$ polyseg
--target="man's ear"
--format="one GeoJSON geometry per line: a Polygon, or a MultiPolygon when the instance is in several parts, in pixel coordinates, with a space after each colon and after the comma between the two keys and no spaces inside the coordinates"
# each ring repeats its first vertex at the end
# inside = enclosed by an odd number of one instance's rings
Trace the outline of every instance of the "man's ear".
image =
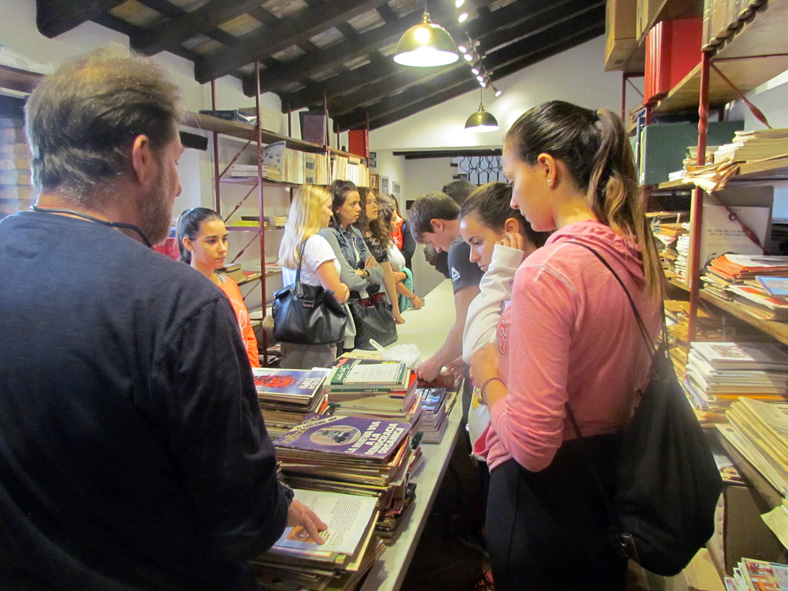
{"type": "Polygon", "coordinates": [[[135,137],[132,146],[132,165],[137,182],[146,187],[150,185],[155,175],[155,170],[157,166],[157,160],[153,152],[149,138],[146,135],[142,134],[135,137]]]}
{"type": "Polygon", "coordinates": [[[430,220],[430,223],[433,229],[434,234],[435,233],[442,232],[445,228],[445,224],[443,220],[441,219],[435,219],[435,218],[430,220]]]}

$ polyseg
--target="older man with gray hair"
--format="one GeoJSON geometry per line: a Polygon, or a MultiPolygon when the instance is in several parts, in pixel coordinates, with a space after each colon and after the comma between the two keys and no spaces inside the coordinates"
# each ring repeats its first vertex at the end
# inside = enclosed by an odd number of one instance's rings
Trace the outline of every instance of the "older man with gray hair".
{"type": "Polygon", "coordinates": [[[101,49],[69,62],[38,86],[25,107],[37,200],[32,209],[6,218],[0,224],[0,341],[4,343],[0,371],[0,589],[28,590],[257,589],[248,559],[269,548],[288,524],[301,524],[315,537],[326,526],[277,481],[275,454],[260,413],[252,373],[229,300],[202,275],[149,249],[167,235],[174,199],[180,192],[177,164],[183,150],[177,128],[180,111],[179,89],[153,61],[132,56],[120,46],[101,49]]]}

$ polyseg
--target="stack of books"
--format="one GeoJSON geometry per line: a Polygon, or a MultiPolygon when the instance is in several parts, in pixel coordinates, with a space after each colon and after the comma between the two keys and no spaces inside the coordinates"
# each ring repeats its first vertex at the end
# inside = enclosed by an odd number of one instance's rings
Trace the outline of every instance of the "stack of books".
{"type": "Polygon", "coordinates": [[[268,431],[271,437],[279,437],[304,421],[307,416],[325,411],[327,405],[325,394],[322,387],[328,371],[327,369],[301,370],[300,369],[253,368],[253,370],[258,397],[268,431]]]}
{"type": "Polygon", "coordinates": [[[788,154],[788,129],[772,129],[755,130],[745,131],[735,131],[733,142],[720,146],[714,153],[714,163],[719,164],[730,161],[738,162],[771,158],[788,154]]]}
{"type": "Polygon", "coordinates": [[[788,256],[745,255],[727,254],[712,260],[703,277],[704,289],[721,298],[739,303],[746,312],[759,319],[783,321],[788,320],[788,299],[783,295],[778,295],[781,285],[779,279],[788,274],[788,256]]]}
{"type": "MultiPolygon", "coordinates": [[[[230,166],[226,175],[230,178],[257,178],[258,174],[258,166],[255,164],[239,164],[235,163],[230,166]]],[[[266,173],[265,166],[263,166],[262,170],[264,177],[266,173]]]]}
{"type": "Polygon", "coordinates": [[[440,443],[442,439],[448,423],[447,403],[450,396],[456,395],[456,393],[448,393],[445,387],[420,387],[416,390],[420,400],[422,412],[415,429],[423,433],[421,443],[440,443]]]}
{"type": "Polygon", "coordinates": [[[721,433],[761,474],[778,491],[785,497],[788,497],[788,401],[778,402],[769,402],[743,397],[731,404],[726,414],[729,424],[717,426],[721,433]]]}
{"type": "Polygon", "coordinates": [[[786,401],[785,397],[788,393],[788,354],[774,342],[755,343],[729,342],[692,342],[689,355],[684,383],[685,389],[690,395],[691,401],[697,408],[724,411],[735,401],[743,397],[772,401],[786,401]]]}
{"type": "Polygon", "coordinates": [[[347,416],[378,417],[415,424],[421,412],[418,397],[416,393],[417,377],[405,363],[367,359],[339,358],[326,379],[325,388],[329,405],[334,413],[347,416]]]}
{"type": "Polygon", "coordinates": [[[674,261],[674,270],[677,276],[682,280],[686,281],[688,265],[690,241],[689,224],[685,224],[688,233],[682,234],[678,236],[675,246],[676,254],[676,258],[674,261]]]}
{"type": "Polygon", "coordinates": [[[382,419],[331,415],[313,415],[274,441],[283,479],[294,488],[344,493],[375,497],[387,533],[393,535],[399,517],[413,498],[416,489],[408,484],[411,467],[417,456],[410,436],[412,427],[407,423],[382,419]]]}
{"type": "Polygon", "coordinates": [[[686,227],[687,223],[673,223],[657,222],[652,224],[652,231],[657,241],[661,263],[668,277],[677,276],[675,265],[678,255],[677,246],[678,240],[681,235],[688,234],[689,230],[686,227]]]}
{"type": "Polygon", "coordinates": [[[788,565],[784,564],[747,558],[742,558],[737,568],[734,569],[733,576],[727,576],[724,579],[726,591],[788,591],[788,565]]]}
{"type": "Polygon", "coordinates": [[[378,514],[375,499],[338,493],[300,490],[295,489],[295,498],[311,509],[327,524],[328,528],[320,533],[325,543],[317,544],[301,526],[288,527],[272,548],[252,561],[258,583],[261,589],[276,591],[287,589],[324,590],[346,590],[355,589],[360,581],[383,552],[384,547],[374,535],[374,527],[378,514]]]}

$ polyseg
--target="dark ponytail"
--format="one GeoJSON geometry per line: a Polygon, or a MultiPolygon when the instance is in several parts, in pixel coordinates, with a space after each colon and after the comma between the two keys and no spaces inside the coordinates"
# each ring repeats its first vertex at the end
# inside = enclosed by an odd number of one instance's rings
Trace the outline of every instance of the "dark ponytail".
{"type": "Polygon", "coordinates": [[[507,133],[505,143],[507,149],[513,150],[518,159],[530,165],[536,164],[539,154],[545,153],[564,162],[575,184],[586,196],[586,201],[599,221],[609,226],[616,232],[637,242],[641,249],[646,280],[646,291],[651,296],[660,297],[662,292],[663,275],[653,237],[645,216],[645,204],[639,186],[631,147],[622,120],[608,109],[590,110],[562,101],[549,101],[529,110],[516,121],[507,133]]]}
{"type": "Polygon", "coordinates": [[[181,213],[177,221],[177,240],[179,252],[179,260],[188,264],[191,264],[191,252],[187,250],[183,242],[184,237],[188,237],[190,240],[195,241],[204,222],[211,219],[222,219],[214,210],[202,207],[195,207],[181,213]]]}

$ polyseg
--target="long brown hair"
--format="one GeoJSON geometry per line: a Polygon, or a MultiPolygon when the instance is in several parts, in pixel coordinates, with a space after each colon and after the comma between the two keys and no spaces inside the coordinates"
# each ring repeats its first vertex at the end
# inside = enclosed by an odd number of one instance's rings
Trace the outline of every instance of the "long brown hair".
{"type": "Polygon", "coordinates": [[[507,133],[505,142],[507,149],[513,150],[519,160],[534,166],[540,153],[546,153],[565,163],[577,187],[585,193],[586,200],[599,221],[607,225],[620,235],[631,238],[641,247],[647,294],[655,298],[661,297],[664,277],[651,231],[645,215],[645,202],[637,180],[637,173],[629,140],[620,117],[606,109],[595,111],[561,101],[549,101],[529,110],[514,123],[507,133]]]}
{"type": "Polygon", "coordinates": [[[367,233],[370,233],[373,239],[382,246],[386,247],[391,240],[390,233],[390,227],[383,219],[380,214],[380,199],[378,202],[378,207],[379,211],[377,219],[371,220],[367,217],[367,199],[370,194],[377,199],[377,197],[373,189],[368,187],[358,187],[358,191],[361,198],[361,208],[359,217],[355,224],[358,227],[365,239],[367,238],[367,233]]]}

